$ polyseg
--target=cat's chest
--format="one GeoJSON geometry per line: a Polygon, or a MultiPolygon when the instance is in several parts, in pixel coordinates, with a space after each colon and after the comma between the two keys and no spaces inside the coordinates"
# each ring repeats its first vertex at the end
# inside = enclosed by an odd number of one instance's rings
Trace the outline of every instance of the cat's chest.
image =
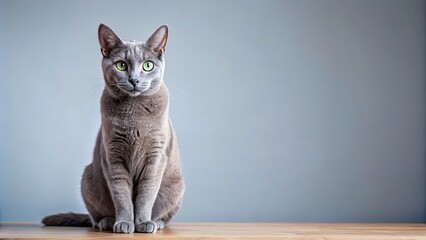
{"type": "Polygon", "coordinates": [[[119,132],[122,131],[127,135],[133,137],[140,135],[142,131],[143,132],[149,131],[149,129],[155,128],[155,120],[150,118],[136,115],[132,115],[130,116],[126,114],[114,114],[103,118],[103,124],[119,132]]]}
{"type": "Polygon", "coordinates": [[[167,138],[168,126],[167,101],[164,102],[154,98],[134,99],[125,99],[117,100],[104,96],[101,106],[102,120],[102,130],[104,138],[104,144],[109,152],[123,153],[127,156],[139,155],[149,151],[151,149],[162,149],[167,138]]]}
{"type": "Polygon", "coordinates": [[[163,127],[161,123],[149,121],[145,121],[130,119],[126,119],[120,118],[115,120],[113,120],[108,124],[104,124],[104,130],[110,139],[120,138],[127,143],[142,144],[146,144],[155,139],[161,139],[164,135],[163,127]]]}
{"type": "Polygon", "coordinates": [[[140,159],[154,151],[155,152],[161,154],[164,150],[166,146],[166,142],[167,133],[161,128],[152,126],[147,128],[143,127],[139,128],[133,127],[122,127],[124,126],[116,127],[110,128],[104,128],[103,131],[105,131],[107,151],[110,152],[119,153],[129,160],[136,159],[140,159]]]}
{"type": "Polygon", "coordinates": [[[114,126],[125,128],[129,128],[148,129],[157,127],[159,120],[164,118],[166,113],[159,108],[155,108],[153,104],[146,103],[131,104],[125,103],[119,104],[105,108],[102,113],[103,123],[108,124],[114,126]]]}

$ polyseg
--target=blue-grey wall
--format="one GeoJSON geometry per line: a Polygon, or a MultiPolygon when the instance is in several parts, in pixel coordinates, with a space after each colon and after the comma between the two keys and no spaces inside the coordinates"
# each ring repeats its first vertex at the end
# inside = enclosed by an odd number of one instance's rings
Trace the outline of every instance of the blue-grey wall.
{"type": "Polygon", "coordinates": [[[100,22],[110,25],[125,39],[145,40],[160,24],[169,23],[170,33],[166,56],[167,64],[165,79],[171,91],[171,115],[178,134],[187,189],[184,205],[176,220],[181,221],[293,221],[424,222],[426,201],[425,152],[425,2],[412,0],[341,1],[337,0],[301,1],[50,1],[0,0],[0,221],[37,221],[47,214],[64,211],[86,212],[79,193],[79,182],[83,167],[91,161],[92,149],[100,122],[99,99],[103,81],[100,65],[101,56],[97,38],[97,27],[100,22]]]}

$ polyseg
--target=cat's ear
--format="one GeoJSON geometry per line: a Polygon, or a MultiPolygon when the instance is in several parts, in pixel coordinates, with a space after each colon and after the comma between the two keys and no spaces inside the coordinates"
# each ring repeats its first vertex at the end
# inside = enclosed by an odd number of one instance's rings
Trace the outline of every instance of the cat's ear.
{"type": "Polygon", "coordinates": [[[148,40],[147,39],[146,45],[155,51],[160,56],[165,52],[166,42],[167,44],[168,30],[168,26],[166,25],[162,25],[154,32],[148,40]]]}
{"type": "Polygon", "coordinates": [[[119,36],[114,33],[112,29],[107,26],[103,24],[100,24],[99,27],[98,32],[98,36],[101,49],[101,52],[104,57],[108,57],[109,54],[111,50],[112,49],[118,46],[123,43],[119,36]]]}

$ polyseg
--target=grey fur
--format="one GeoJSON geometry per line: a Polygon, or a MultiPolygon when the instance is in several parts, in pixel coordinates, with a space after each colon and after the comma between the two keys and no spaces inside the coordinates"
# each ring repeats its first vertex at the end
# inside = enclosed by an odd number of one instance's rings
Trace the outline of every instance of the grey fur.
{"type": "MultiPolygon", "coordinates": [[[[102,122],[95,146],[93,162],[86,167],[84,171],[81,186],[83,199],[90,215],[92,226],[104,230],[112,230],[117,233],[147,232],[152,233],[164,227],[178,211],[181,205],[185,188],[181,171],[178,148],[174,130],[168,115],[169,99],[168,90],[163,80],[163,75],[165,66],[164,55],[168,32],[168,27],[164,24],[150,37],[146,43],[122,41],[107,25],[100,24],[98,33],[102,56],[102,65],[105,82],[105,87],[101,100],[101,110],[102,122]],[[154,69],[148,73],[141,69],[142,63],[147,60],[154,62],[154,69]],[[121,71],[116,68],[116,61],[125,61],[128,67],[127,71],[121,71]],[[137,83],[134,87],[129,80],[133,80],[137,83]]],[[[42,222],[47,225],[67,225],[70,215],[49,215],[42,222]]],[[[80,225],[87,225],[87,215],[85,219],[81,218],[80,225]]],[[[74,224],[79,223],[76,218],[74,224]]]]}

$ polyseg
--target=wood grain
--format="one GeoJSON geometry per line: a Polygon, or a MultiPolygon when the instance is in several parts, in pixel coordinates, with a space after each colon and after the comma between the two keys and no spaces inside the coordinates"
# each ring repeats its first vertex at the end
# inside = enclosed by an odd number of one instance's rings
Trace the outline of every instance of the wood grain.
{"type": "Polygon", "coordinates": [[[0,239],[39,239],[43,238],[56,239],[104,239],[108,238],[119,239],[163,239],[172,240],[195,239],[235,239],[239,240],[248,239],[280,239],[315,240],[362,239],[366,240],[379,239],[426,239],[426,224],[360,224],[338,223],[173,223],[163,230],[152,235],[137,233],[128,235],[122,234],[115,234],[108,232],[99,232],[98,230],[90,228],[66,227],[45,227],[36,223],[0,223],[0,239]]]}

